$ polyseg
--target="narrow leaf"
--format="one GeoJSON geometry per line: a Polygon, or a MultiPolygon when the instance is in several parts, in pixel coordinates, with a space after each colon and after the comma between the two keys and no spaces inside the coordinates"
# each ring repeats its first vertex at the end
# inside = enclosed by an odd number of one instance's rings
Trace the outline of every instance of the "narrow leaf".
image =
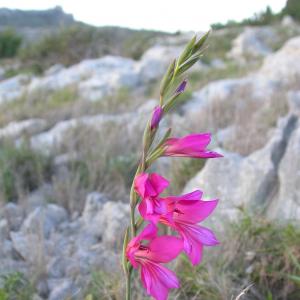
{"type": "Polygon", "coordinates": [[[171,81],[173,76],[176,63],[176,59],[175,58],[171,64],[170,64],[168,69],[162,80],[160,90],[160,95],[163,96],[164,96],[169,85],[171,81]]]}
{"type": "Polygon", "coordinates": [[[204,34],[194,46],[193,50],[193,54],[200,50],[206,41],[208,37],[210,34],[210,30],[205,34],[204,34]]]}
{"type": "Polygon", "coordinates": [[[181,54],[178,60],[177,66],[179,66],[188,59],[193,50],[196,40],[196,37],[195,35],[187,45],[181,54]]]}

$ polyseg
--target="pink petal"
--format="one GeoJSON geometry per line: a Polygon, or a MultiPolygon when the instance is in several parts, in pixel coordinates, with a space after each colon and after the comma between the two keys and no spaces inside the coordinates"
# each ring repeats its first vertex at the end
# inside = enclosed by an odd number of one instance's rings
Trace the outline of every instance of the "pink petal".
{"type": "Polygon", "coordinates": [[[201,134],[193,134],[180,138],[169,138],[165,143],[168,147],[167,146],[167,151],[176,152],[180,152],[184,153],[185,151],[189,151],[197,149],[198,150],[204,150],[210,142],[211,140],[211,134],[209,133],[205,133],[201,134]]]}
{"type": "Polygon", "coordinates": [[[159,199],[145,198],[140,203],[138,207],[138,209],[143,219],[148,220],[154,223],[155,224],[157,224],[160,218],[160,215],[163,214],[167,213],[167,208],[165,203],[159,199]]]}
{"type": "Polygon", "coordinates": [[[150,260],[157,262],[165,263],[169,262],[177,257],[183,249],[183,242],[181,238],[179,238],[171,236],[161,236],[153,239],[149,244],[149,251],[147,254],[147,258],[150,260]]]}
{"type": "Polygon", "coordinates": [[[157,236],[157,233],[158,229],[154,224],[150,223],[149,223],[138,236],[139,240],[139,241],[144,240],[151,240],[157,236]]]}
{"type": "Polygon", "coordinates": [[[168,293],[170,288],[179,288],[179,282],[177,278],[175,273],[168,269],[158,264],[146,261],[141,265],[141,278],[144,288],[148,291],[146,292],[157,300],[166,300],[168,297],[168,293]]]}
{"type": "Polygon", "coordinates": [[[200,200],[198,201],[189,201],[191,202],[184,201],[180,201],[176,206],[176,207],[181,213],[176,214],[174,215],[174,219],[181,222],[195,224],[200,222],[206,219],[214,210],[218,203],[218,200],[204,201],[200,200]]]}
{"type": "Polygon", "coordinates": [[[165,179],[165,178],[161,176],[156,173],[152,173],[151,175],[150,173],[151,183],[155,189],[158,195],[164,191],[169,185],[169,181],[165,179]]]}
{"type": "Polygon", "coordinates": [[[164,198],[168,203],[183,201],[193,201],[200,200],[203,194],[203,192],[199,190],[197,190],[190,193],[178,196],[171,196],[164,198]]]}
{"type": "Polygon", "coordinates": [[[213,232],[207,228],[195,225],[180,223],[176,223],[177,229],[182,236],[184,240],[184,250],[189,257],[193,265],[199,264],[201,260],[202,255],[202,251],[203,245],[209,246],[213,246],[219,244],[219,243],[213,232]]]}
{"type": "Polygon", "coordinates": [[[159,175],[155,173],[152,174],[142,173],[135,177],[134,184],[135,189],[139,195],[143,198],[150,197],[155,197],[159,195],[169,184],[169,183],[166,179],[159,175]]]}
{"type": "Polygon", "coordinates": [[[209,151],[206,148],[211,140],[211,133],[204,133],[202,134],[193,134],[186,136],[182,138],[172,138],[168,139],[165,143],[165,150],[164,155],[167,156],[192,157],[197,158],[211,158],[223,156],[215,152],[209,151]]]}
{"type": "Polygon", "coordinates": [[[150,223],[144,228],[142,232],[132,239],[129,242],[126,249],[126,255],[129,260],[135,269],[136,268],[138,267],[138,263],[136,259],[135,258],[135,254],[139,251],[140,243],[143,240],[150,240],[156,237],[157,235],[157,228],[154,224],[150,223]]]}

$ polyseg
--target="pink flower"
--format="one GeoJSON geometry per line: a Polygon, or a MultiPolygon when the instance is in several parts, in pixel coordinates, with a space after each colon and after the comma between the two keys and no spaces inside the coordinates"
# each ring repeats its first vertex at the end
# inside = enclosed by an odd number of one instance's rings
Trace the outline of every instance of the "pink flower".
{"type": "Polygon", "coordinates": [[[161,106],[156,106],[154,109],[151,120],[150,126],[151,130],[156,129],[158,126],[163,114],[163,110],[161,106]]]}
{"type": "Polygon", "coordinates": [[[138,175],[135,179],[134,184],[135,189],[142,199],[141,203],[140,203],[138,208],[141,214],[145,220],[149,220],[155,223],[157,223],[161,214],[166,214],[166,204],[164,201],[160,201],[159,195],[168,187],[169,183],[166,179],[159,175],[155,173],[149,174],[143,173],[138,175]]]}
{"type": "Polygon", "coordinates": [[[180,196],[174,196],[163,198],[160,200],[166,202],[167,210],[166,214],[160,216],[160,222],[170,227],[178,232],[184,240],[184,250],[189,257],[193,265],[196,265],[200,263],[202,256],[202,252],[203,246],[213,246],[219,244],[219,243],[213,232],[209,229],[196,224],[207,218],[214,210],[217,204],[218,200],[205,201],[201,200],[202,192],[200,191],[194,191],[194,192],[180,196]]]}
{"type": "Polygon", "coordinates": [[[143,219],[151,221],[153,224],[162,223],[177,231],[183,239],[183,248],[186,253],[194,265],[199,264],[201,260],[203,246],[213,246],[219,243],[213,232],[209,229],[196,224],[207,218],[213,211],[217,204],[218,200],[205,201],[201,200],[202,192],[198,190],[190,193],[179,196],[159,197],[163,190],[167,187],[169,183],[166,179],[155,173],[149,174],[144,173],[137,176],[135,180],[135,188],[142,199],[138,208],[143,219]]]}
{"type": "Polygon", "coordinates": [[[181,239],[171,236],[157,236],[157,227],[150,223],[145,228],[139,235],[131,240],[128,245],[126,251],[126,255],[134,268],[140,268],[140,274],[142,283],[148,294],[157,300],[167,300],[169,289],[179,287],[179,282],[174,272],[161,265],[161,263],[167,263],[176,258],[182,250],[183,244],[181,239]],[[142,244],[146,239],[149,243],[142,244]]]}
{"type": "Polygon", "coordinates": [[[222,155],[212,151],[206,149],[211,140],[211,133],[204,133],[202,134],[193,134],[180,138],[170,138],[166,140],[165,145],[165,150],[163,155],[166,156],[189,157],[198,158],[209,158],[222,157],[222,155]]]}

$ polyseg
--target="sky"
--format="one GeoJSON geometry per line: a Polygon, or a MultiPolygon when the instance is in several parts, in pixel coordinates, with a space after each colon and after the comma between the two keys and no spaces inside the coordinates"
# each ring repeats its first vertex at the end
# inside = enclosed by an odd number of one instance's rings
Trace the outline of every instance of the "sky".
{"type": "Polygon", "coordinates": [[[45,9],[57,6],[61,6],[65,12],[72,13],[76,20],[82,21],[86,23],[98,26],[109,25],[114,25],[139,29],[151,29],[168,31],[172,32],[179,31],[198,31],[207,30],[210,24],[218,22],[225,22],[230,19],[239,20],[252,16],[255,12],[259,12],[265,9],[268,4],[274,12],[279,12],[284,6],[287,0],[180,0],[86,0],[0,0],[0,7],[27,9],[45,9]]]}

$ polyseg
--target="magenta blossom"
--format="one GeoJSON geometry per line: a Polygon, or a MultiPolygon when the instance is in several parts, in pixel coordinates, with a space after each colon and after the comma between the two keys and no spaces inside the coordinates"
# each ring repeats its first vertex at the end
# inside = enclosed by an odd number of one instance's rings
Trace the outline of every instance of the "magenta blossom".
{"type": "Polygon", "coordinates": [[[183,243],[181,239],[171,236],[157,236],[157,227],[150,223],[145,228],[139,235],[131,240],[128,245],[126,251],[126,255],[134,268],[136,269],[140,267],[140,274],[142,283],[148,294],[157,300],[167,300],[169,289],[179,287],[179,282],[174,272],[161,265],[161,263],[167,263],[174,259],[179,255],[183,248],[183,243]],[[145,239],[149,243],[142,244],[145,239]]]}
{"type": "Polygon", "coordinates": [[[164,156],[190,157],[195,158],[209,158],[222,157],[222,155],[220,154],[206,149],[211,140],[211,133],[203,133],[201,134],[193,134],[180,138],[171,138],[167,139],[164,145],[165,147],[164,156]]]}
{"type": "Polygon", "coordinates": [[[157,128],[161,119],[163,114],[163,110],[161,106],[156,106],[154,109],[151,120],[150,126],[151,130],[153,130],[157,128]]]}
{"type": "Polygon", "coordinates": [[[191,193],[179,196],[173,196],[160,199],[165,202],[167,207],[167,213],[160,216],[160,222],[170,227],[178,232],[184,240],[184,250],[189,257],[193,265],[196,265],[200,263],[202,256],[202,252],[203,246],[215,246],[219,243],[213,232],[209,229],[196,224],[206,219],[214,210],[218,202],[218,200],[205,201],[201,200],[202,192],[198,190],[191,193]]]}
{"type": "Polygon", "coordinates": [[[141,173],[135,178],[134,185],[136,191],[140,196],[142,200],[138,208],[143,218],[146,220],[152,221],[154,223],[158,222],[161,214],[166,214],[167,212],[166,202],[160,200],[159,195],[168,187],[169,183],[166,179],[159,175],[155,173],[149,174],[145,173],[141,173]]]}
{"type": "Polygon", "coordinates": [[[155,197],[157,196],[165,190],[169,185],[169,181],[167,180],[163,177],[158,174],[154,173],[150,174],[144,173],[140,173],[142,174],[137,175],[134,181],[134,187],[136,191],[142,198],[155,197]]]}
{"type": "Polygon", "coordinates": [[[138,208],[143,219],[148,220],[155,224],[159,222],[165,224],[178,232],[184,240],[184,250],[194,265],[199,264],[201,260],[203,246],[213,246],[219,243],[212,231],[202,226],[196,224],[206,219],[213,211],[217,204],[218,200],[205,201],[201,200],[202,192],[198,190],[181,196],[160,197],[160,193],[169,185],[168,181],[164,178],[155,173],[147,174],[144,173],[137,176],[135,183],[135,187],[142,199],[138,208]]]}

